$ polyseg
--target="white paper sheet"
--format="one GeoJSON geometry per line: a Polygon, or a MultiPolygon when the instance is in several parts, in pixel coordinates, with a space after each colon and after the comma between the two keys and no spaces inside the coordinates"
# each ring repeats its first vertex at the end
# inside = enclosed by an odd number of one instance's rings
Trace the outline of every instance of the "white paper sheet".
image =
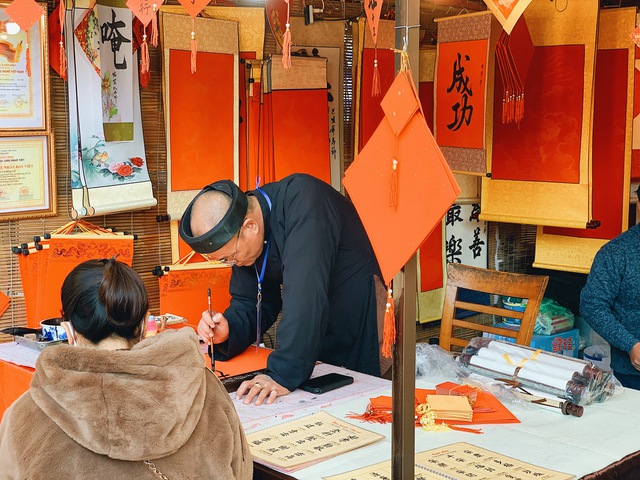
{"type": "Polygon", "coordinates": [[[8,342],[6,343],[0,343],[0,360],[10,362],[21,366],[25,366],[35,368],[36,362],[39,355],[39,352],[33,349],[25,347],[14,342],[8,342]]]}

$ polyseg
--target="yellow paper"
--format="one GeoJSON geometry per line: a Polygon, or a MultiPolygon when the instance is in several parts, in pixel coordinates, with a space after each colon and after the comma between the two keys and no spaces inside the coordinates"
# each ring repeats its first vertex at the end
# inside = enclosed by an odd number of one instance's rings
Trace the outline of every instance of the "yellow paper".
{"type": "Polygon", "coordinates": [[[254,460],[282,471],[290,472],[311,464],[355,449],[375,442],[385,437],[358,427],[322,411],[308,416],[249,434],[247,438],[254,460]]]}
{"type": "MultiPolygon", "coordinates": [[[[415,479],[422,479],[435,480],[446,478],[452,480],[466,480],[470,478],[511,478],[521,480],[532,480],[544,478],[546,480],[570,480],[575,479],[575,475],[563,473],[537,466],[464,442],[460,442],[415,454],[415,479]]],[[[387,461],[359,469],[328,477],[324,477],[325,480],[378,480],[382,478],[391,478],[391,464],[387,461]]]]}

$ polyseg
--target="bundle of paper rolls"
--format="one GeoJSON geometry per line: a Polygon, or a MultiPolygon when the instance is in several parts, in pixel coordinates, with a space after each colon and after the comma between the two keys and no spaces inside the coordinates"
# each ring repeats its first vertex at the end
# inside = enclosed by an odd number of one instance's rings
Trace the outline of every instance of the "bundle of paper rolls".
{"type": "Polygon", "coordinates": [[[599,403],[612,396],[615,390],[615,380],[611,373],[603,370],[587,361],[500,341],[478,337],[471,340],[457,360],[471,370],[486,376],[517,383],[567,400],[578,405],[588,405],[594,402],[599,403]]]}

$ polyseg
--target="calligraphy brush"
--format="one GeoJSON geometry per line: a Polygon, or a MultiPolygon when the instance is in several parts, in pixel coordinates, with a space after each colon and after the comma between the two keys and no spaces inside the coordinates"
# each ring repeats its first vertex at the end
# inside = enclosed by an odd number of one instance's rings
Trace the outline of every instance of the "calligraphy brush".
{"type": "MultiPolygon", "coordinates": [[[[214,355],[213,338],[212,340],[208,347],[208,353],[210,357],[211,361],[211,370],[215,372],[215,360],[214,355]]],[[[208,312],[212,320],[213,316],[213,313],[211,299],[211,288],[208,288],[207,291],[208,308],[208,312]]]]}

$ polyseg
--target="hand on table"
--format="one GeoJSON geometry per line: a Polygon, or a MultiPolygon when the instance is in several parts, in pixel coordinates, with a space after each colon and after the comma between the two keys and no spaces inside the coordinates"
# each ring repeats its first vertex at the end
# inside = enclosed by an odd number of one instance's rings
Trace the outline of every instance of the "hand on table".
{"type": "Polygon", "coordinates": [[[207,345],[221,343],[227,340],[229,336],[229,325],[227,320],[222,313],[216,313],[211,317],[208,311],[204,311],[197,327],[197,333],[207,345]]]}
{"type": "Polygon", "coordinates": [[[238,389],[236,393],[236,398],[239,399],[246,395],[242,403],[246,405],[255,400],[255,405],[259,407],[266,399],[266,404],[271,404],[279,396],[288,395],[290,391],[280,385],[267,375],[260,374],[249,380],[243,382],[238,389]]]}
{"type": "Polygon", "coordinates": [[[639,342],[635,344],[630,353],[630,359],[633,366],[638,370],[640,370],[640,342],[639,342]]]}

